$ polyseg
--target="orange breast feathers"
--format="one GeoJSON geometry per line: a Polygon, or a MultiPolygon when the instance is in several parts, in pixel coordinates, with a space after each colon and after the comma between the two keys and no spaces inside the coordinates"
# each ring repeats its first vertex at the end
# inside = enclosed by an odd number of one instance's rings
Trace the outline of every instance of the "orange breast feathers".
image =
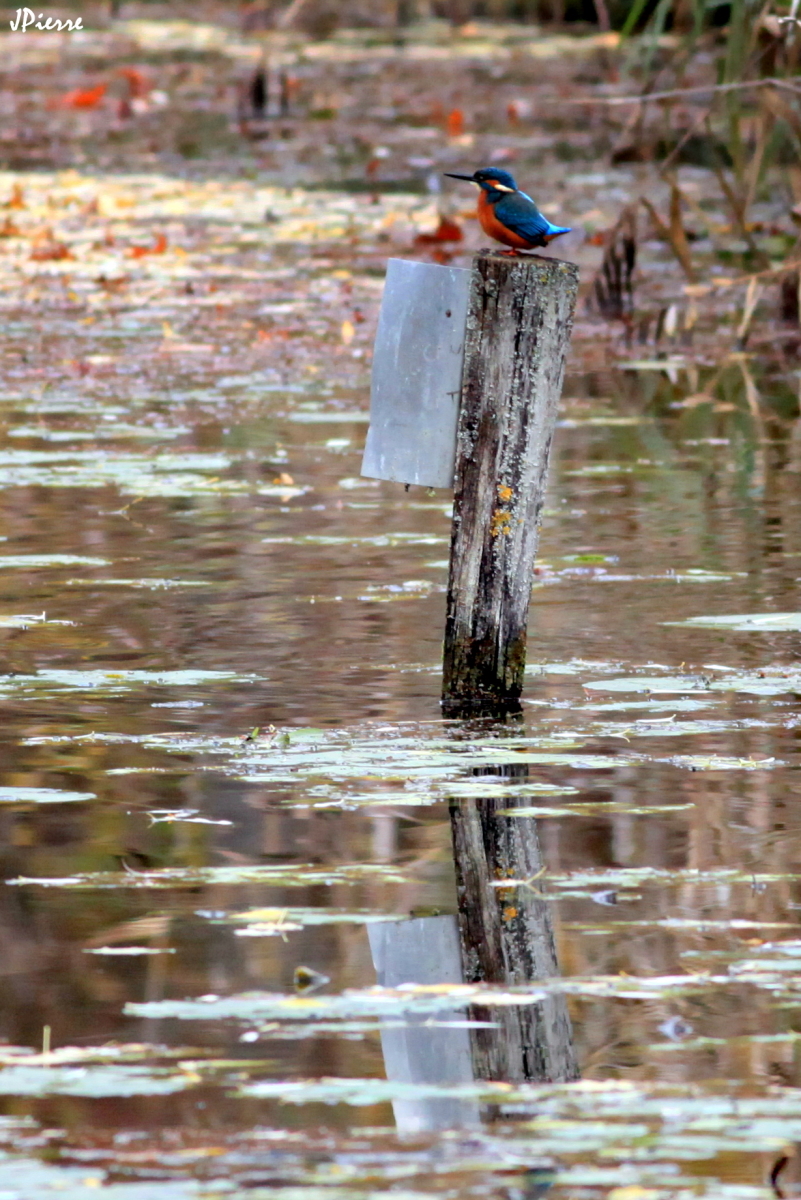
{"type": "Polygon", "coordinates": [[[514,249],[531,249],[533,243],[508,229],[499,221],[495,213],[494,205],[489,202],[486,192],[482,189],[479,196],[478,205],[478,215],[481,226],[485,233],[496,240],[514,249]]]}

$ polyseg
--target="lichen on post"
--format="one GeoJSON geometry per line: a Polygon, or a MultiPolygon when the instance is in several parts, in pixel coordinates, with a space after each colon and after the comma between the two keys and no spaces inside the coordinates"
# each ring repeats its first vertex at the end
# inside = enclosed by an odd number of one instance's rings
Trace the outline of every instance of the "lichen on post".
{"type": "Polygon", "coordinates": [[[513,257],[497,252],[483,252],[474,259],[468,312],[458,436],[443,672],[443,708],[450,715],[509,712],[519,705],[525,667],[527,619],[551,442],[556,421],[578,285],[578,269],[571,263],[533,256],[513,257]]]}

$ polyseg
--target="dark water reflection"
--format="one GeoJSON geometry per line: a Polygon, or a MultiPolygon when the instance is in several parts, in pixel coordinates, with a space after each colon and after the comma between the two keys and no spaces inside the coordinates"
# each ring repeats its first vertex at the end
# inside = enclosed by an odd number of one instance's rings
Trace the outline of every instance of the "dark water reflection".
{"type": "MultiPolygon", "coordinates": [[[[149,868],[371,863],[403,866],[408,882],[388,882],[379,872],[356,883],[199,882],[166,890],[8,886],[0,890],[0,1034],[12,1045],[40,1047],[43,1025],[52,1026],[54,1046],[144,1041],[249,1063],[258,1079],[385,1076],[379,1033],[290,1037],[278,1028],[243,1043],[241,1023],[125,1016],[125,1002],[261,991],[290,993],[299,963],[331,977],[326,993],[370,986],[376,979],[363,923],[308,925],[281,936],[243,937],[218,917],[252,908],[454,913],[456,906],[446,792],[404,806],[408,777],[363,779],[374,803],[336,801],[339,777],[261,782],[221,771],[192,738],[244,738],[253,728],[412,731],[422,746],[445,733],[457,742],[493,731],[443,726],[437,706],[449,522],[447,496],[359,479],[365,390],[321,394],[312,386],[296,394],[269,393],[262,406],[232,390],[215,418],[189,401],[173,413],[153,397],[144,412],[181,427],[164,452],[220,456],[220,464],[175,465],[176,490],[163,496],[155,484],[74,488],[70,460],[46,464],[48,476],[0,491],[2,615],[46,613],[48,623],[4,629],[0,786],[92,794],[95,798],[48,804],[9,789],[0,810],[3,874],[8,880],[149,868]],[[102,956],[92,952],[115,943],[163,952],[136,957],[102,956]],[[34,566],[32,555],[69,555],[95,561],[34,566]],[[214,491],[221,479],[242,488],[237,494],[214,491]],[[215,823],[175,820],[178,809],[215,823]]],[[[743,368],[735,361],[716,382],[647,370],[568,378],[532,608],[525,713],[509,736],[544,737],[619,762],[532,764],[521,777],[575,792],[526,797],[525,804],[572,811],[536,821],[548,873],[661,867],[674,876],[566,887],[552,907],[562,976],[655,976],[723,970],[750,946],[797,937],[801,824],[797,815],[800,709],[794,685],[771,694],[705,688],[724,669],[796,668],[798,631],[758,632],[665,624],[703,615],[795,611],[801,574],[801,495],[795,397],[786,381],[759,380],[765,398],[758,423],[748,409],[743,368]],[[693,678],[693,686],[664,691],[604,690],[604,682],[635,675],[693,678]],[[673,407],[708,386],[716,403],[673,407]]],[[[575,1056],[584,1078],[799,1086],[796,1043],[741,1040],[791,1030],[798,1013],[745,983],[638,999],[571,999],[575,1056]]],[[[392,1124],[386,1101],[361,1107],[285,1106],[208,1087],[171,1096],[6,1098],[4,1109],[68,1131],[72,1145],[113,1130],[245,1131],[264,1126],[297,1131],[392,1124]]],[[[32,418],[10,404],[3,447],[16,452],[64,449],[47,431],[85,428],[81,416],[41,417],[42,435],[11,436],[32,418]]],[[[712,1176],[757,1185],[762,1167],[711,1164],[712,1176]]],[[[121,436],[111,451],[144,453],[121,436]]],[[[144,414],[116,400],[127,422],[144,414]]],[[[106,455],[106,441],[74,443],[106,455]]]]}

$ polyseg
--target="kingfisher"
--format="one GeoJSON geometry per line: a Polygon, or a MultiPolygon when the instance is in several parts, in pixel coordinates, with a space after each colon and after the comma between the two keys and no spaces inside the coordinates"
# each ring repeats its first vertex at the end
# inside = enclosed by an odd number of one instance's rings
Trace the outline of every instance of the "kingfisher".
{"type": "Polygon", "coordinates": [[[472,175],[445,173],[448,177],[473,182],[481,188],[478,205],[478,217],[483,230],[491,237],[517,251],[543,247],[556,238],[571,231],[571,227],[564,227],[553,224],[541,213],[533,199],[519,189],[511,174],[499,168],[481,168],[472,175]]]}

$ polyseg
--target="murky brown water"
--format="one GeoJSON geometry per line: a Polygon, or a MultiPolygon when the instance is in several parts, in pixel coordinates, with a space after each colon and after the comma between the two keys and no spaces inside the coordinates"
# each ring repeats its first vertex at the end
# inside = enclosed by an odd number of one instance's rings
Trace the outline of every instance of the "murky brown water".
{"type": "MultiPolygon", "coordinates": [[[[298,964],[331,977],[317,998],[375,984],[363,914],[455,910],[446,778],[425,757],[444,741],[461,748],[477,737],[512,803],[534,806],[563,978],[613,977],[607,998],[580,989],[570,1002],[575,1055],[584,1080],[756,1089],[797,1083],[794,1001],[757,984],[764,944],[796,937],[799,830],[793,811],[797,762],[797,617],[788,629],[681,627],[688,617],[794,611],[797,606],[797,484],[790,424],[778,418],[759,441],[746,413],[670,409],[683,387],[649,371],[569,377],[532,609],[526,714],[492,754],[492,728],[461,732],[438,718],[439,660],[448,533],[447,497],[358,479],[366,390],[272,392],[259,404],[232,384],[212,415],[199,403],[163,404],[162,390],[185,385],[161,367],[158,390],[145,376],[137,400],[70,389],[40,405],[7,400],[3,454],[26,457],[27,483],[3,490],[3,615],[46,614],[4,634],[3,808],[4,850],[2,1035],[13,1045],[38,1047],[49,1024],[54,1048],[140,1042],[166,1048],[144,1052],[132,1077],[114,1078],[112,1063],[8,1083],[5,1113],[56,1128],[66,1164],[82,1146],[89,1178],[109,1167],[100,1149],[111,1135],[120,1178],[179,1178],[233,1177],[271,1187],[265,1146],[279,1146],[274,1186],[322,1187],[319,1164],[353,1152],[347,1130],[394,1124],[387,1101],[329,1107],[232,1096],[236,1082],[385,1078],[379,1027],[305,1030],[296,1019],[249,1020],[246,999],[232,1021],[126,1016],[125,1003],[261,992],[291,994],[298,964]],[[132,498],[114,486],[73,487],[74,450],[92,459],[143,455],[156,480],[159,454],[173,454],[171,494],[132,498]],[[106,405],[113,418],[163,434],[156,448],[122,434],[101,441],[106,405]],[[238,937],[232,913],[273,909],[262,936],[238,937]],[[294,750],[247,732],[272,725],[302,739],[294,750]],[[366,863],[363,880],[326,882],[326,871],[366,863]],[[194,1161],[209,1139],[222,1138],[213,1170],[194,1161]],[[283,494],[258,492],[282,470],[294,478],[283,494]],[[215,476],[244,483],[239,495],[215,493],[215,476]],[[349,922],[309,923],[332,909],[355,914],[349,922]],[[283,871],[276,885],[247,872],[252,865],[283,871]],[[320,880],[306,884],[294,864],[312,864],[320,880]],[[348,761],[371,745],[373,769],[348,761]],[[129,1148],[147,1145],[146,1168],[129,1148]]],[[[437,1152],[404,1142],[399,1169],[382,1133],[367,1133],[371,1171],[355,1170],[351,1194],[372,1195],[371,1170],[386,1180],[412,1171],[415,1196],[441,1191],[430,1159],[454,1144],[445,1190],[474,1185],[511,1195],[486,1152],[439,1134],[437,1152]]],[[[564,1139],[565,1187],[624,1186],[689,1187],[633,1167],[608,1147],[590,1171],[580,1121],[564,1139]]],[[[771,1154],[762,1138],[759,1160],[691,1152],[682,1172],[756,1185],[771,1154]]],[[[539,1140],[510,1152],[517,1175],[539,1140]]],[[[474,768],[456,762],[450,779],[469,781],[474,768]]],[[[543,1161],[553,1161],[553,1137],[543,1137],[543,1161]]]]}

